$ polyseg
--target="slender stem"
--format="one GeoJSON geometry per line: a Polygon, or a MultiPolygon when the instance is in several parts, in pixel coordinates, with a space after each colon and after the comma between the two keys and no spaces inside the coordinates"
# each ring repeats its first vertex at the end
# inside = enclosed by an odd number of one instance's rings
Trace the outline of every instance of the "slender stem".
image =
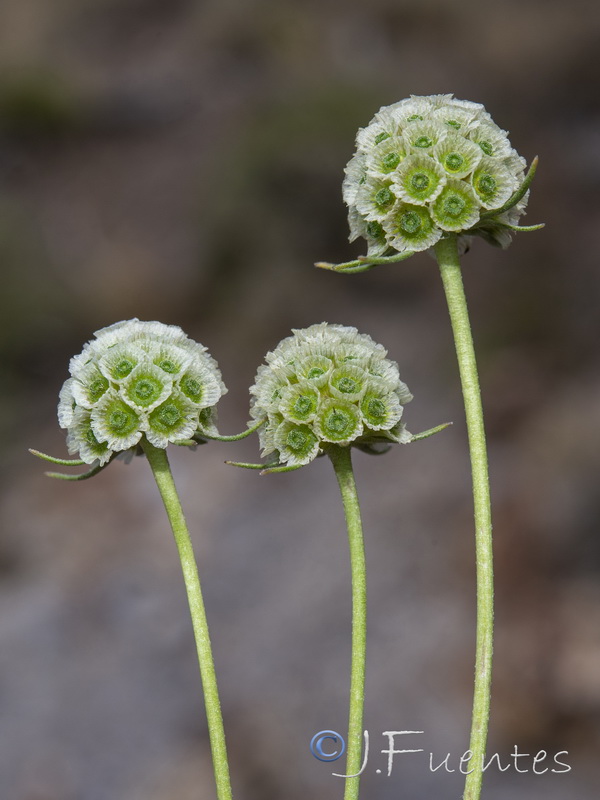
{"type": "Polygon", "coordinates": [[[141,443],[151,468],[164,504],[173,532],[179,554],[190,609],[204,695],[218,800],[231,800],[232,796],[224,730],[208,627],[195,558],[185,519],[174,482],[165,449],[156,448],[144,438],[141,443]]]}
{"type": "Polygon", "coordinates": [[[347,748],[346,774],[353,777],[346,778],[344,800],[358,800],[360,778],[356,775],[361,771],[361,758],[366,658],[366,628],[367,622],[366,573],[365,556],[360,509],[352,467],[350,447],[332,446],[328,452],[332,462],[341,493],[348,532],[350,554],[352,585],[352,644],[349,718],[347,748]]]}
{"type": "Polygon", "coordinates": [[[489,718],[493,641],[493,562],[491,509],[486,444],[479,381],[467,306],[460,268],[456,235],[451,235],[439,241],[435,248],[448,305],[455,342],[464,400],[468,433],[473,485],[477,578],[477,623],[474,692],[470,746],[473,755],[468,768],[472,770],[466,777],[464,800],[476,800],[480,797],[483,774],[482,763],[485,755],[489,718]]]}

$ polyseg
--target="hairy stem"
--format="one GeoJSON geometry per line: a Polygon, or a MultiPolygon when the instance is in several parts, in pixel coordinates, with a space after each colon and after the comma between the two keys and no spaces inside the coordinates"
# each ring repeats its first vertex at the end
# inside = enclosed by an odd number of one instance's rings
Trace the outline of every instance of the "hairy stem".
{"type": "Polygon", "coordinates": [[[347,776],[357,776],[346,778],[344,800],[357,800],[359,795],[359,785],[360,779],[357,774],[361,769],[361,758],[366,660],[366,627],[367,623],[366,572],[364,545],[360,509],[353,472],[350,447],[334,446],[328,450],[341,492],[348,534],[350,554],[352,586],[352,640],[351,673],[346,772],[347,776]]]}
{"type": "Polygon", "coordinates": [[[206,711],[218,800],[231,800],[232,796],[223,724],[214,664],[207,621],[193,548],[165,450],[155,447],[144,438],[141,443],[151,468],[164,504],[173,532],[180,558],[196,644],[206,711]]]}
{"type": "Polygon", "coordinates": [[[452,234],[439,241],[435,248],[451,319],[463,393],[469,442],[473,486],[477,580],[477,608],[476,653],[471,735],[469,748],[473,754],[469,766],[472,771],[466,778],[463,800],[476,800],[480,798],[489,719],[493,641],[493,562],[491,508],[485,433],[477,367],[459,260],[456,235],[452,234]]]}

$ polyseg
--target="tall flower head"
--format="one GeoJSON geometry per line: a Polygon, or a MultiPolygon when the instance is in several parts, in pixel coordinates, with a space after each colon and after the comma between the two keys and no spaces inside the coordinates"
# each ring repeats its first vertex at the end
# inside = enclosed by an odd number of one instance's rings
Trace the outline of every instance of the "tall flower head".
{"type": "Polygon", "coordinates": [[[259,433],[263,456],[276,454],[280,463],[295,466],[306,465],[330,445],[353,445],[368,448],[381,443],[394,442],[406,443],[412,439],[402,422],[403,405],[412,399],[408,387],[400,380],[397,363],[386,358],[387,351],[368,336],[351,327],[322,323],[295,331],[266,356],[266,364],[259,368],[251,393],[252,398],[251,413],[254,420],[266,420],[259,433]]]}
{"type": "Polygon", "coordinates": [[[105,464],[113,454],[136,446],[144,434],[155,447],[166,448],[169,442],[190,438],[194,433],[214,430],[215,404],[226,391],[216,362],[207,352],[206,348],[187,337],[179,327],[155,322],[132,320],[120,322],[96,332],[93,339],[84,346],[82,353],[71,359],[69,369],[71,377],[64,383],[59,396],[58,415],[60,427],[67,429],[67,443],[70,454],[78,453],[83,462],[105,464]]]}
{"type": "Polygon", "coordinates": [[[510,230],[516,226],[527,205],[528,193],[516,198],[525,178],[525,162],[511,146],[507,132],[498,127],[481,104],[456,99],[449,95],[411,97],[381,109],[366,127],[359,130],[356,139],[356,151],[345,170],[343,197],[349,207],[350,241],[362,236],[368,241],[368,256],[376,257],[395,252],[416,252],[428,249],[447,233],[458,233],[463,236],[480,235],[495,244],[505,247],[511,242],[510,230]],[[514,204],[509,207],[511,197],[516,197],[514,204]]]}

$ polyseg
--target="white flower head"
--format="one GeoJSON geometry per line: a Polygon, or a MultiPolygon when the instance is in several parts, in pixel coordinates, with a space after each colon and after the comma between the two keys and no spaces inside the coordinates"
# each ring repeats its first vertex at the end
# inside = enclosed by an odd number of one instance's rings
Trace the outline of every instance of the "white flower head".
{"type": "Polygon", "coordinates": [[[387,350],[353,327],[321,323],[295,331],[266,356],[266,364],[259,367],[254,384],[251,388],[251,416],[254,421],[266,420],[259,433],[263,457],[276,452],[280,463],[295,466],[306,465],[330,445],[372,445],[383,442],[405,442],[411,440],[401,421],[403,405],[411,400],[412,396],[399,376],[397,364],[387,358],[387,350]]]}
{"type": "Polygon", "coordinates": [[[428,250],[446,233],[457,233],[463,242],[474,234],[505,247],[511,238],[506,226],[516,226],[527,202],[517,201],[519,190],[525,179],[525,162],[511,146],[507,132],[497,126],[481,103],[456,99],[447,95],[412,96],[381,109],[357,135],[356,152],[346,168],[343,190],[344,199],[349,208],[350,242],[362,236],[368,243],[368,257],[428,250]],[[514,194],[514,205],[509,207],[514,194]]]}
{"type": "Polygon", "coordinates": [[[226,391],[217,364],[203,346],[193,341],[177,326],[133,319],[120,322],[97,331],[94,338],[84,346],[81,354],[71,359],[70,366],[71,377],[64,383],[59,396],[58,415],[60,427],[67,429],[67,442],[70,454],[78,453],[83,462],[105,464],[114,454],[134,448],[144,436],[157,447],[166,448],[168,443],[189,438],[198,431],[214,431],[215,405],[226,391]]]}

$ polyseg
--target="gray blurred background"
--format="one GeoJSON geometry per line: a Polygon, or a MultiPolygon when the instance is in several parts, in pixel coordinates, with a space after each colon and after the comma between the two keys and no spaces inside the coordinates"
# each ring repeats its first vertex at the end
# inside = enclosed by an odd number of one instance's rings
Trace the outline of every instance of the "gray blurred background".
{"type": "MultiPolygon", "coordinates": [[[[98,328],[132,316],[180,325],[217,357],[230,392],[221,404],[221,431],[238,432],[248,419],[248,387],[263,356],[291,329],[326,320],[356,326],[387,346],[416,398],[404,416],[412,432],[452,419],[455,426],[437,437],[375,459],[358,453],[355,462],[366,528],[370,613],[366,719],[372,746],[361,795],[367,800],[450,798],[462,794],[461,775],[429,771],[428,752],[456,769],[468,742],[474,643],[474,571],[469,468],[461,399],[447,314],[435,263],[426,255],[351,278],[318,272],[313,261],[354,258],[362,249],[349,245],[339,183],[358,128],[381,106],[413,94],[449,92],[484,104],[528,161],[537,153],[541,159],[526,222],[547,222],[543,232],[519,235],[506,253],[477,240],[463,264],[477,346],[489,436],[497,568],[496,654],[490,746],[507,764],[515,745],[524,753],[568,751],[569,773],[532,775],[532,758],[518,762],[529,773],[487,771],[485,800],[597,797],[600,738],[599,335],[600,117],[599,82],[600,13],[595,2],[341,1],[2,0],[0,11],[0,337],[2,470],[0,554],[0,798],[7,800],[213,800],[214,788],[192,635],[174,544],[146,463],[118,464],[83,485],[51,482],[25,448],[66,453],[54,411],[69,359],[98,328]],[[382,730],[424,730],[399,747],[422,747],[426,753],[398,757],[392,777],[385,777],[382,730]]],[[[199,559],[219,677],[235,793],[246,800],[333,800],[342,796],[343,762],[320,764],[308,751],[309,738],[322,729],[345,731],[349,672],[349,567],[342,512],[331,466],[323,459],[292,475],[263,477],[223,465],[226,458],[256,460],[257,440],[172,453],[172,462],[199,559]]]]}

